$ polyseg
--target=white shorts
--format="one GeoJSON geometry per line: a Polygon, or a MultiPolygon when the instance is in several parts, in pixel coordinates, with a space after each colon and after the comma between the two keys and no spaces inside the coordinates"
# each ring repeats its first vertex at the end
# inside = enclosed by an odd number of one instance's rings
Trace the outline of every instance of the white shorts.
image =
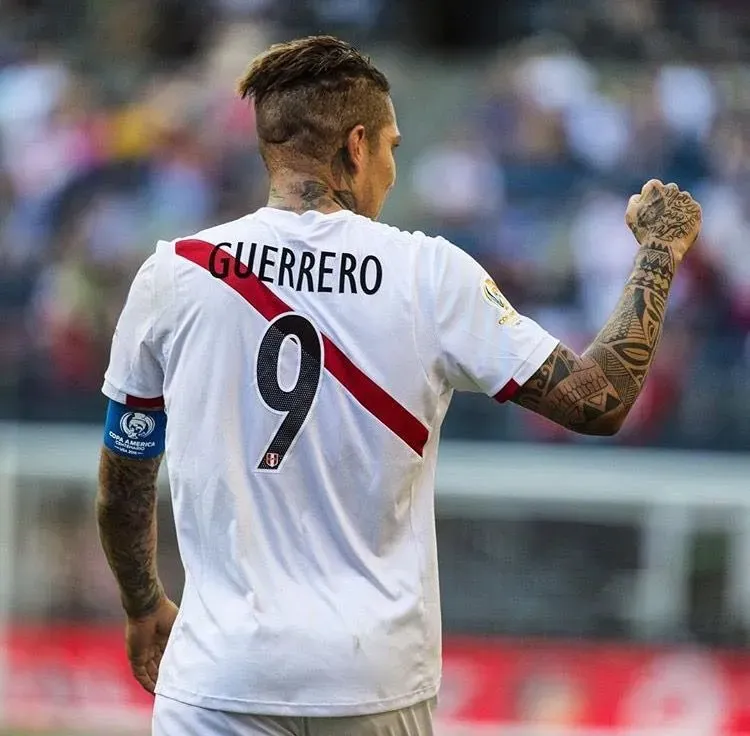
{"type": "Polygon", "coordinates": [[[253,715],[210,710],[186,704],[158,695],[155,700],[152,724],[152,736],[433,736],[432,715],[436,699],[423,702],[400,710],[371,715],[350,717],[313,718],[253,715]]]}

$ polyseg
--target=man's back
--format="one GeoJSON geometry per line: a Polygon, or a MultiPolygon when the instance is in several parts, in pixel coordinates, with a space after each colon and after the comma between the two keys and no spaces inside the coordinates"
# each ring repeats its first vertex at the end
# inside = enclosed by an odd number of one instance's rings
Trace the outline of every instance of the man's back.
{"type": "MultiPolygon", "coordinates": [[[[439,683],[440,619],[433,504],[434,474],[439,431],[454,386],[498,394],[511,383],[522,384],[548,356],[557,341],[507,307],[476,263],[445,241],[403,232],[349,212],[297,214],[265,207],[253,215],[159,247],[137,276],[129,301],[141,300],[153,316],[154,386],[126,386],[128,376],[107,374],[111,398],[122,400],[122,392],[150,396],[162,384],[168,418],[166,451],[179,541],[187,580],[178,620],[162,665],[157,692],[197,705],[231,710],[300,715],[350,715],[396,709],[434,696],[439,683]],[[469,343],[478,345],[471,354],[461,350],[469,343]],[[486,352],[479,343],[489,329],[486,352]]],[[[114,345],[131,331],[123,318],[114,345]]]]}

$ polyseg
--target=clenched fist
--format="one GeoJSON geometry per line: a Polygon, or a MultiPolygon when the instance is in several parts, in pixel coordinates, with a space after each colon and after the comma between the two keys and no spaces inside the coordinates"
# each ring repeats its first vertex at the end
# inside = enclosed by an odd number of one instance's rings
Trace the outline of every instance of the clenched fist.
{"type": "Polygon", "coordinates": [[[640,194],[631,196],[626,213],[626,222],[640,244],[645,245],[656,242],[669,248],[673,253],[675,261],[679,263],[698,237],[702,222],[702,212],[700,206],[689,193],[680,191],[676,184],[672,183],[665,185],[659,180],[652,179],[645,184],[640,194]]]}

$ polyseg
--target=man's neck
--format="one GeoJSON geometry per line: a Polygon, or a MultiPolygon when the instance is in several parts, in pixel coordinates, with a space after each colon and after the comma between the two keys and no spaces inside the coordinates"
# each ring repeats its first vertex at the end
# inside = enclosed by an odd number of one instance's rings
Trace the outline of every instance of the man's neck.
{"type": "Polygon", "coordinates": [[[272,180],[268,203],[269,207],[300,213],[313,210],[325,213],[330,213],[342,210],[350,210],[357,213],[357,201],[350,189],[340,189],[321,178],[310,175],[298,175],[293,177],[285,176],[276,180],[272,180]]]}

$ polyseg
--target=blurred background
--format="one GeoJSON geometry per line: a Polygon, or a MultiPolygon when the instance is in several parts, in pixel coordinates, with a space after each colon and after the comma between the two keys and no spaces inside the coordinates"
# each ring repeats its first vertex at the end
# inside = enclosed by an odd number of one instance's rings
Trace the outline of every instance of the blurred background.
{"type": "MultiPolygon", "coordinates": [[[[616,302],[635,250],[623,220],[626,198],[654,176],[689,189],[704,206],[704,234],[679,273],[660,352],[641,399],[622,433],[611,440],[580,439],[512,406],[499,407],[482,396],[457,396],[446,423],[438,481],[438,525],[445,634],[445,678],[439,710],[439,735],[750,734],[750,9],[744,0],[85,0],[0,0],[0,734],[147,734],[150,702],[130,678],[124,658],[118,597],[99,546],[92,512],[104,401],[99,392],[113,329],[134,272],[160,239],[170,240],[264,205],[267,184],[254,139],[252,112],[234,97],[234,84],[251,58],[270,43],[309,33],[334,33],[360,44],[390,77],[404,142],[399,151],[399,181],[383,218],[393,225],[448,237],[482,262],[514,305],[578,350],[586,347],[616,302]]],[[[160,510],[160,566],[170,594],[179,599],[182,578],[166,486],[160,510]]]]}

